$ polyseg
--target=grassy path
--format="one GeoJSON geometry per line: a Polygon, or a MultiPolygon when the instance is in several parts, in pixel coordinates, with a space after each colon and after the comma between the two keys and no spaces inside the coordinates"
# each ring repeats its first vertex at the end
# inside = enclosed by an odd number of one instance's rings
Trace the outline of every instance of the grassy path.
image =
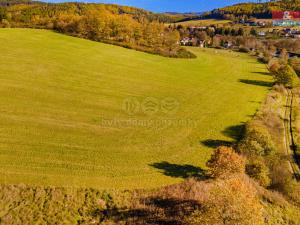
{"type": "Polygon", "coordinates": [[[293,108],[294,96],[292,90],[287,89],[287,93],[286,100],[285,111],[284,116],[285,114],[284,125],[285,129],[284,130],[284,137],[286,152],[288,156],[290,156],[291,160],[289,161],[289,165],[291,173],[294,175],[295,179],[299,181],[300,179],[300,174],[299,165],[297,161],[296,154],[296,149],[297,147],[294,140],[293,127],[293,108]]]}

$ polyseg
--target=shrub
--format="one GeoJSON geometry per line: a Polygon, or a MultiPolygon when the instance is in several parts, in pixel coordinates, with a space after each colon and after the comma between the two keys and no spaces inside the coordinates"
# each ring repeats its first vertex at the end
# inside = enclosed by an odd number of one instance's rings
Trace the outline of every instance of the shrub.
{"type": "Polygon", "coordinates": [[[272,188],[282,193],[295,203],[299,204],[300,206],[300,184],[294,179],[289,167],[286,157],[285,157],[276,156],[269,159],[270,169],[270,176],[272,180],[272,188]]]}
{"type": "Polygon", "coordinates": [[[300,205],[300,185],[297,181],[293,179],[289,179],[288,182],[285,183],[283,192],[288,196],[290,200],[291,200],[295,203],[299,205],[300,205]]]}
{"type": "Polygon", "coordinates": [[[296,57],[294,57],[290,59],[289,60],[289,65],[291,65],[291,66],[297,74],[299,77],[300,75],[300,60],[299,58],[295,56],[296,57]]]}
{"type": "Polygon", "coordinates": [[[230,147],[220,146],[222,147],[217,148],[211,157],[211,158],[207,163],[208,168],[209,166],[209,175],[214,178],[225,178],[235,173],[244,173],[245,171],[245,161],[243,157],[239,155],[230,147]]]}
{"type": "Polygon", "coordinates": [[[282,85],[274,85],[273,88],[273,90],[281,94],[285,94],[286,92],[286,90],[284,86],[282,85]]]}
{"type": "Polygon", "coordinates": [[[299,80],[298,79],[296,72],[294,70],[290,65],[282,63],[279,66],[276,62],[276,64],[272,65],[269,69],[273,76],[277,84],[281,84],[285,86],[286,87],[292,88],[296,86],[297,85],[299,80]]]}
{"type": "Polygon", "coordinates": [[[4,19],[3,18],[1,23],[3,24],[1,26],[5,28],[10,28],[11,26],[8,20],[4,19]]]}
{"type": "Polygon", "coordinates": [[[288,52],[284,47],[281,51],[280,56],[279,56],[281,60],[285,63],[288,61],[288,56],[289,58],[288,52]]]}
{"type": "Polygon", "coordinates": [[[202,207],[191,215],[187,217],[184,224],[193,225],[211,225],[215,224],[240,225],[251,225],[255,224],[257,225],[264,224],[264,218],[262,214],[262,207],[256,194],[256,191],[253,185],[249,179],[238,177],[227,180],[221,180],[214,186],[210,192],[207,200],[203,203],[202,207]]]}
{"type": "Polygon", "coordinates": [[[263,161],[256,159],[257,160],[252,160],[246,164],[246,172],[249,176],[257,181],[260,185],[264,187],[268,187],[270,185],[269,170],[267,166],[265,165],[263,161]]]}
{"type": "Polygon", "coordinates": [[[268,63],[268,68],[269,70],[272,74],[278,71],[280,67],[280,63],[278,59],[274,58],[272,58],[268,63]]]}
{"type": "Polygon", "coordinates": [[[249,48],[245,47],[240,47],[239,50],[239,52],[248,53],[250,52],[249,48]]]}
{"type": "Polygon", "coordinates": [[[266,128],[263,127],[263,126],[252,123],[253,124],[247,124],[246,126],[246,130],[244,139],[242,140],[238,146],[238,150],[243,154],[250,156],[265,156],[273,154],[275,151],[275,146],[269,133],[266,128]]]}
{"type": "Polygon", "coordinates": [[[7,17],[7,9],[4,7],[0,7],[0,22],[5,19],[7,19],[8,15],[7,17]]]}
{"type": "Polygon", "coordinates": [[[264,63],[268,63],[272,58],[272,56],[268,51],[264,51],[262,57],[261,56],[261,61],[264,63]]]}
{"type": "Polygon", "coordinates": [[[181,48],[175,53],[177,54],[173,57],[180,58],[196,58],[197,56],[191,52],[185,49],[186,48],[181,48]]]}
{"type": "Polygon", "coordinates": [[[268,165],[270,173],[271,183],[272,188],[276,189],[277,191],[284,192],[284,187],[288,180],[292,179],[292,178],[289,165],[286,156],[279,154],[275,154],[266,158],[266,164],[268,165]]]}

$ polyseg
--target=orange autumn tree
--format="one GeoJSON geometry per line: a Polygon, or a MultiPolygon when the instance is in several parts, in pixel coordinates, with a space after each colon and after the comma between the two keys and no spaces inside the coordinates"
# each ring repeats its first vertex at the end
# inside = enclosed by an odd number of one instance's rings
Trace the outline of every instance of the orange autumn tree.
{"type": "Polygon", "coordinates": [[[240,173],[244,173],[245,169],[245,159],[234,151],[233,148],[229,147],[221,146],[222,147],[218,147],[212,155],[210,160],[206,163],[209,169],[209,175],[214,178],[224,178],[228,177],[233,174],[240,173]]]}

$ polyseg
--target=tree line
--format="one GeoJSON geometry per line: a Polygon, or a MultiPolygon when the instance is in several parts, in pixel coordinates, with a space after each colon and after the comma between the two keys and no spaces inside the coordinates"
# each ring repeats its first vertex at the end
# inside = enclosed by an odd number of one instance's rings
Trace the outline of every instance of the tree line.
{"type": "Polygon", "coordinates": [[[282,0],[280,1],[272,1],[258,4],[256,3],[243,3],[218,9],[213,10],[210,12],[204,13],[201,17],[202,19],[207,18],[227,19],[233,21],[241,19],[248,19],[253,17],[256,18],[271,18],[272,16],[272,11],[277,10],[283,10],[281,11],[290,10],[300,10],[300,0],[282,0]]]}
{"type": "Polygon", "coordinates": [[[99,4],[69,3],[51,4],[30,2],[32,3],[27,3],[13,4],[0,7],[0,27],[21,27],[30,28],[51,29],[66,34],[74,36],[118,45],[138,50],[170,57],[177,57],[190,58],[196,56],[179,46],[179,34],[177,31],[164,26],[160,19],[164,17],[144,10],[131,7],[113,5],[99,4]]]}

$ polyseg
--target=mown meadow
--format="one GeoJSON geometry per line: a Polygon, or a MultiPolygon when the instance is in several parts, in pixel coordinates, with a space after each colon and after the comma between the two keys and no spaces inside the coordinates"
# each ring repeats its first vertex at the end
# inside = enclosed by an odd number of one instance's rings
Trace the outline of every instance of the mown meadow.
{"type": "Polygon", "coordinates": [[[20,183],[51,186],[91,187],[103,189],[119,189],[152,188],[178,182],[191,175],[201,175],[214,147],[234,141],[245,122],[249,120],[259,107],[272,83],[265,66],[247,54],[211,49],[189,48],[196,55],[197,59],[173,59],[68,36],[45,30],[17,29],[0,29],[0,182],[12,184],[20,183]]]}

